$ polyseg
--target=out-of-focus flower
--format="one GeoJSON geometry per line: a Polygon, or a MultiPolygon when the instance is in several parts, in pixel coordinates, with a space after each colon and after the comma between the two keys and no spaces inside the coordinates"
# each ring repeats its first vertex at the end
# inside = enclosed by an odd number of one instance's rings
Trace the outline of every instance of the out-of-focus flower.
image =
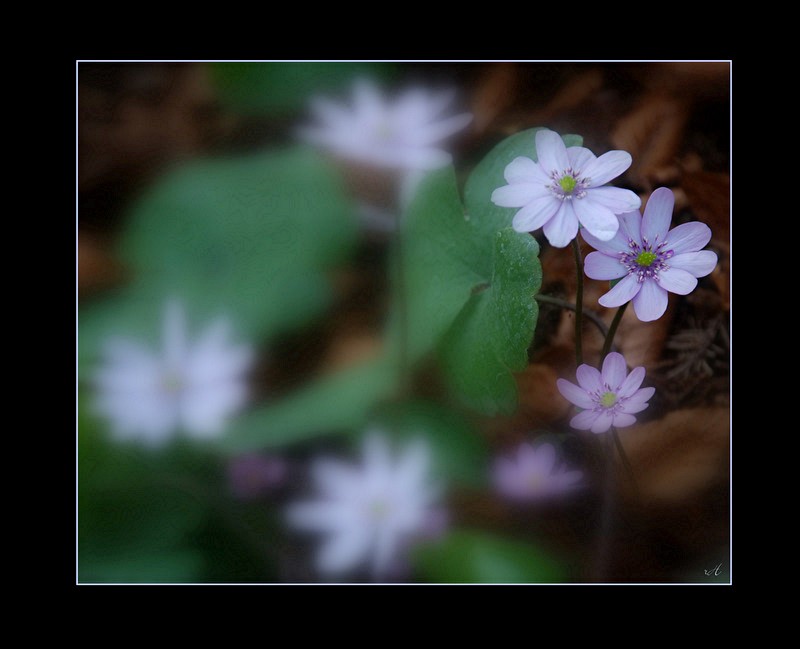
{"type": "Polygon", "coordinates": [[[319,500],[293,504],[288,511],[289,524],[299,529],[319,532],[327,536],[316,558],[319,570],[326,573],[343,573],[361,566],[369,566],[375,576],[385,575],[401,552],[414,538],[424,536],[429,530],[429,522],[437,518],[436,502],[441,492],[430,480],[430,454],[427,445],[420,440],[409,443],[394,461],[386,436],[374,430],[365,439],[363,449],[363,463],[357,467],[326,459],[317,460],[312,466],[312,475],[321,493],[319,500]]]}
{"type": "Polygon", "coordinates": [[[227,469],[229,486],[234,495],[242,499],[250,499],[257,498],[266,494],[284,482],[287,474],[287,464],[282,458],[253,453],[237,456],[229,461],[227,469]]]}
{"type": "Polygon", "coordinates": [[[555,446],[545,442],[535,447],[523,442],[517,449],[514,457],[500,457],[495,460],[493,471],[493,481],[496,491],[510,499],[526,501],[539,500],[565,493],[577,487],[584,474],[579,470],[570,470],[562,463],[558,465],[555,446]]]}
{"type": "Polygon", "coordinates": [[[640,198],[630,190],[603,185],[623,173],[632,163],[631,155],[624,151],[610,151],[598,157],[585,147],[566,147],[561,137],[552,130],[542,129],[536,133],[535,139],[538,162],[523,156],[517,157],[506,166],[504,176],[508,184],[494,190],[491,199],[495,204],[504,207],[520,207],[511,224],[517,232],[531,232],[541,227],[550,244],[556,247],[565,247],[576,236],[580,224],[600,240],[612,239],[619,227],[617,214],[637,209],[641,204],[640,198]]]}
{"type": "Polygon", "coordinates": [[[162,350],[154,351],[134,340],[119,337],[106,342],[102,364],[93,376],[96,393],[95,405],[98,412],[110,420],[114,433],[120,438],[136,438],[153,445],[163,444],[180,428],[194,438],[209,438],[221,432],[228,418],[242,406],[248,394],[244,375],[252,363],[253,351],[249,346],[232,344],[229,340],[231,326],[226,318],[217,319],[193,342],[189,341],[184,310],[179,302],[171,301],[166,304],[163,328],[162,350]]]}
{"type": "Polygon", "coordinates": [[[435,93],[419,88],[410,88],[394,101],[385,99],[372,82],[362,79],[355,83],[352,105],[348,107],[327,99],[319,97],[313,100],[311,107],[320,124],[301,128],[300,135],[310,143],[322,146],[345,158],[376,166],[410,171],[434,169],[450,163],[451,154],[439,147],[444,140],[464,128],[473,119],[469,113],[446,117],[441,116],[453,99],[453,93],[449,91],[435,93]]]}
{"type": "Polygon", "coordinates": [[[624,427],[632,425],[637,420],[633,415],[647,408],[649,399],[654,395],[655,387],[639,388],[646,374],[644,367],[637,367],[628,374],[625,359],[620,353],[612,352],[607,355],[602,366],[602,372],[586,364],[580,365],[577,369],[578,386],[564,379],[558,379],[557,386],[560,393],[569,401],[583,410],[571,419],[570,424],[573,428],[600,433],[607,431],[611,426],[624,427]]]}
{"type": "Polygon", "coordinates": [[[631,300],[637,317],[643,321],[657,320],[665,312],[668,302],[668,291],[685,296],[697,286],[697,278],[710,274],[718,262],[716,253],[702,249],[711,239],[711,230],[707,225],[697,222],[684,223],[669,231],[674,203],[674,194],[669,188],[658,188],[651,194],[642,216],[637,210],[620,216],[620,230],[611,240],[603,241],[586,232],[582,233],[585,240],[598,250],[587,255],[584,268],[590,278],[601,280],[622,279],[610,291],[599,298],[600,304],[607,307],[617,307],[631,300]]]}

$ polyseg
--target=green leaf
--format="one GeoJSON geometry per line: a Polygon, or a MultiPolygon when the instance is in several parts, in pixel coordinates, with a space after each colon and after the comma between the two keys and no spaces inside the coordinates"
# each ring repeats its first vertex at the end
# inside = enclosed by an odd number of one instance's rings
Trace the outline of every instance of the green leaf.
{"type": "Polygon", "coordinates": [[[366,423],[375,405],[389,396],[397,382],[397,368],[385,359],[379,359],[314,381],[286,398],[252,411],[233,422],[229,433],[219,443],[226,452],[239,452],[262,448],[275,447],[306,440],[318,436],[355,429],[366,423]]]}
{"type": "Polygon", "coordinates": [[[480,531],[457,530],[452,532],[442,541],[418,547],[414,555],[417,570],[427,581],[437,583],[560,583],[567,579],[568,573],[561,561],[534,545],[480,531]]]}
{"type": "Polygon", "coordinates": [[[517,405],[517,393],[516,384],[511,373],[524,370],[528,363],[527,350],[533,337],[538,315],[538,306],[534,297],[541,285],[541,266],[538,260],[538,245],[532,237],[508,229],[496,233],[494,240],[494,272],[486,289],[473,295],[445,336],[440,349],[442,368],[450,383],[467,402],[486,414],[498,412],[511,413],[517,405]]]}
{"type": "Polygon", "coordinates": [[[303,108],[312,94],[326,94],[344,87],[357,76],[366,75],[372,78],[391,74],[397,67],[389,64],[357,62],[353,63],[327,62],[221,62],[210,65],[212,77],[223,103],[245,114],[262,114],[266,115],[281,114],[303,108]]]}
{"type": "Polygon", "coordinates": [[[193,531],[198,529],[207,514],[206,507],[183,483],[189,470],[201,476],[204,470],[202,459],[183,448],[154,452],[129,444],[113,444],[106,440],[100,428],[82,413],[79,420],[78,525],[78,557],[79,577],[81,581],[124,582],[193,580],[199,576],[200,562],[196,552],[187,546],[193,531]]]}
{"type": "MultiPolygon", "coordinates": [[[[491,202],[491,196],[494,190],[507,184],[503,174],[506,166],[517,157],[522,156],[538,161],[535,144],[535,135],[542,127],[536,127],[515,134],[503,140],[492,149],[473,170],[468,179],[465,188],[465,203],[467,212],[477,225],[489,232],[511,226],[512,219],[519,208],[500,207],[491,202]]],[[[577,135],[566,135],[562,136],[566,146],[582,146],[583,138],[577,135]]]]}
{"type": "MultiPolygon", "coordinates": [[[[481,232],[465,219],[452,167],[428,175],[421,184],[404,217],[401,243],[406,295],[408,354],[414,361],[430,350],[447,330],[470,297],[472,290],[488,281],[491,274],[491,254],[486,254],[491,245],[485,241],[481,232]]],[[[402,335],[398,328],[396,335],[402,335]]]]}
{"type": "Polygon", "coordinates": [[[109,557],[97,556],[89,556],[79,563],[79,582],[84,583],[194,583],[198,581],[204,564],[204,557],[198,551],[184,550],[144,553],[134,550],[127,553],[109,557]]]}
{"type": "Polygon", "coordinates": [[[319,156],[301,148],[236,158],[200,160],[169,171],[136,202],[128,216],[127,226],[121,235],[120,255],[131,272],[132,283],[116,295],[81,309],[79,350],[82,363],[95,356],[101,339],[111,334],[134,336],[152,344],[160,341],[164,301],[176,295],[186,303],[190,325],[203,323],[221,313],[231,313],[237,333],[252,339],[262,339],[305,323],[328,305],[333,292],[325,272],[349,252],[358,234],[354,212],[335,173],[319,156]]]}
{"type": "Polygon", "coordinates": [[[524,369],[538,314],[534,296],[541,286],[541,268],[538,259],[538,245],[532,237],[505,227],[498,232],[477,213],[466,219],[458,197],[453,171],[449,169],[429,175],[422,184],[410,206],[404,222],[403,255],[407,296],[408,350],[413,360],[435,345],[439,346],[445,374],[450,384],[465,402],[483,413],[510,412],[516,404],[517,394],[512,372],[524,369]]]}
{"type": "Polygon", "coordinates": [[[301,148],[240,158],[197,161],[168,175],[139,201],[131,215],[129,227],[123,236],[122,256],[141,281],[155,286],[160,291],[191,293],[194,303],[212,308],[224,306],[262,333],[293,326],[318,310],[326,296],[326,283],[320,270],[342,258],[354,242],[357,230],[352,210],[335,175],[320,158],[301,148]]]}
{"type": "Polygon", "coordinates": [[[485,441],[471,423],[456,413],[435,404],[421,401],[413,401],[390,405],[382,410],[374,420],[375,425],[387,431],[397,439],[408,440],[421,437],[430,445],[436,474],[442,476],[454,484],[478,488],[484,486],[487,478],[486,474],[488,447],[485,441]]]}

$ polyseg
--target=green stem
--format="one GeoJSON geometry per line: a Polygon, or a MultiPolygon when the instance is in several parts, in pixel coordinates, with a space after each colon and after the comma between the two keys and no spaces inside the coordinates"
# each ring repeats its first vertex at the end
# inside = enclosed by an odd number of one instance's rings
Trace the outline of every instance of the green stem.
{"type": "Polygon", "coordinates": [[[577,278],[576,301],[575,311],[576,315],[575,322],[575,342],[576,362],[579,367],[583,363],[582,344],[582,322],[583,300],[583,264],[580,249],[580,245],[576,237],[572,242],[573,249],[576,266],[577,278]]]}
{"type": "Polygon", "coordinates": [[[610,351],[617,330],[629,302],[627,302],[619,307],[612,321],[607,333],[601,353],[600,363],[602,363],[605,358],[610,351]]]}

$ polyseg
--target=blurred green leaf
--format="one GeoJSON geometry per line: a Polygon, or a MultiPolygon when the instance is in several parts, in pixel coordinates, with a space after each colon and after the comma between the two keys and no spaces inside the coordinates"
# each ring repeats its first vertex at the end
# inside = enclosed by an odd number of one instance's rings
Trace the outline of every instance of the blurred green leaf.
{"type": "Polygon", "coordinates": [[[230,432],[220,442],[221,447],[228,452],[237,452],[284,445],[327,434],[355,429],[365,424],[375,405],[389,396],[397,382],[397,368],[385,359],[378,359],[317,380],[275,403],[256,409],[241,417],[231,425],[230,432]]]}
{"type": "Polygon", "coordinates": [[[174,477],[160,475],[158,467],[146,462],[135,463],[137,454],[110,450],[101,455],[95,452],[91,460],[83,459],[79,475],[78,525],[79,577],[82,581],[192,581],[201,577],[195,551],[190,545],[191,535],[200,526],[206,515],[205,506],[191,493],[179,487],[174,477]]]}
{"type": "Polygon", "coordinates": [[[488,447],[485,441],[471,423],[456,413],[429,402],[414,401],[388,405],[374,420],[375,425],[386,430],[398,439],[409,440],[422,437],[430,446],[436,473],[456,484],[478,488],[484,486],[487,478],[486,473],[488,447]]]}
{"type": "Polygon", "coordinates": [[[397,69],[395,65],[384,63],[356,62],[221,62],[210,64],[213,79],[223,103],[244,114],[280,115],[303,108],[311,95],[331,93],[345,86],[358,76],[380,77],[390,75],[397,69]]]}
{"type": "Polygon", "coordinates": [[[203,567],[204,560],[201,554],[192,550],[169,551],[150,553],[141,553],[134,550],[127,553],[112,557],[90,556],[80,562],[79,579],[80,583],[196,583],[203,567]]]}
{"type": "Polygon", "coordinates": [[[121,237],[120,254],[131,273],[131,284],[112,298],[90,304],[79,312],[79,359],[83,363],[97,355],[97,345],[109,334],[135,336],[152,343],[159,341],[165,299],[174,296],[186,301],[190,325],[205,321],[221,313],[231,313],[238,333],[250,338],[262,339],[305,323],[328,304],[333,293],[325,272],[347,254],[356,241],[357,227],[354,212],[334,171],[320,158],[306,149],[298,148],[238,158],[199,160],[170,171],[145,193],[133,207],[121,237]]]}
{"type": "Polygon", "coordinates": [[[133,443],[116,443],[108,439],[104,426],[91,416],[84,394],[79,398],[78,455],[78,564],[79,581],[87,582],[181,582],[202,580],[202,568],[206,564],[201,551],[194,543],[195,534],[209,517],[209,504],[194,484],[209,484],[214,476],[214,462],[189,444],[176,444],[160,449],[149,449],[133,443]]]}
{"type": "Polygon", "coordinates": [[[455,530],[440,542],[418,546],[414,554],[415,564],[418,571],[428,582],[441,583],[559,583],[567,580],[568,574],[563,563],[537,546],[481,531],[455,530]]]}
{"type": "MultiPolygon", "coordinates": [[[[503,174],[507,165],[519,155],[538,161],[535,144],[535,135],[542,127],[536,127],[515,134],[501,141],[486,155],[470,174],[465,187],[465,202],[467,213],[476,226],[490,232],[511,226],[513,217],[519,208],[508,208],[495,205],[490,199],[494,190],[507,184],[503,174]]],[[[582,146],[583,138],[577,135],[562,135],[566,146],[582,146]]]]}
{"type": "Polygon", "coordinates": [[[510,412],[517,403],[516,387],[511,372],[524,369],[527,360],[526,351],[533,337],[538,311],[534,296],[541,286],[541,268],[538,258],[538,245],[533,238],[505,227],[499,231],[477,214],[465,218],[458,195],[453,170],[449,168],[429,175],[422,183],[406,214],[403,235],[403,256],[407,305],[408,350],[413,360],[435,345],[440,345],[443,367],[452,387],[467,404],[484,413],[510,412]]]}

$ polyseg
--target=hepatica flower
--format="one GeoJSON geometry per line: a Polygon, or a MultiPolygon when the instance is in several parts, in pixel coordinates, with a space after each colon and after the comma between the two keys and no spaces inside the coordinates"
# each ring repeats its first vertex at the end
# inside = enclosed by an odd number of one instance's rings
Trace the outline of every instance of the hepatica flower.
{"type": "Polygon", "coordinates": [[[288,521],[295,528],[322,533],[325,537],[316,559],[318,568],[325,573],[342,573],[361,566],[368,566],[375,576],[385,574],[404,547],[415,537],[424,534],[430,520],[440,512],[434,507],[440,492],[429,480],[430,460],[428,448],[421,440],[410,444],[394,459],[386,437],[374,431],[365,439],[361,466],[352,466],[332,460],[318,460],[312,467],[312,476],[320,492],[318,500],[294,504],[288,511],[288,521]]]}
{"type": "Polygon", "coordinates": [[[513,500],[530,501],[545,499],[570,491],[578,486],[584,474],[578,470],[570,470],[562,463],[557,462],[556,449],[552,444],[542,443],[535,447],[524,442],[518,447],[514,456],[497,458],[493,470],[493,483],[499,493],[513,500]]]}
{"type": "Polygon", "coordinates": [[[651,387],[639,388],[645,376],[645,367],[637,367],[628,374],[626,362],[621,354],[614,352],[607,354],[600,371],[586,364],[580,365],[577,370],[578,386],[564,379],[558,379],[557,386],[560,393],[569,401],[583,410],[571,419],[570,424],[573,428],[600,433],[607,431],[611,426],[624,427],[632,425],[637,420],[633,415],[647,408],[649,399],[653,396],[655,389],[651,387]]]}
{"type": "Polygon", "coordinates": [[[536,132],[535,141],[538,163],[525,156],[517,157],[505,167],[504,176],[508,184],[494,190],[491,199],[497,206],[521,208],[513,218],[512,225],[517,232],[531,232],[541,227],[549,242],[556,247],[565,247],[575,238],[580,224],[600,240],[610,240],[616,233],[619,226],[616,215],[637,209],[641,203],[640,198],[630,190],[603,185],[621,174],[631,165],[632,159],[629,153],[622,151],[610,151],[598,157],[585,147],[566,147],[561,137],[552,130],[543,129],[536,132]]]}
{"type": "Polygon", "coordinates": [[[451,155],[441,147],[441,143],[450,136],[463,129],[473,117],[466,113],[450,116],[442,116],[454,97],[452,92],[433,93],[417,87],[409,89],[394,100],[386,99],[372,82],[361,80],[355,83],[352,103],[348,107],[321,97],[313,100],[311,108],[320,123],[301,129],[300,135],[310,143],[322,146],[343,157],[372,165],[409,171],[435,169],[451,162],[451,155]]]}
{"type": "Polygon", "coordinates": [[[250,346],[233,344],[230,340],[230,322],[223,317],[210,324],[193,342],[189,339],[183,306],[174,300],[166,304],[161,350],[153,350],[135,340],[113,338],[105,345],[103,362],[92,378],[96,391],[95,406],[98,412],[110,420],[114,433],[121,438],[137,438],[154,445],[165,443],[179,428],[194,438],[209,438],[221,432],[229,417],[243,405],[247,393],[244,375],[254,358],[250,346]]]}
{"type": "Polygon", "coordinates": [[[637,317],[644,322],[661,318],[667,307],[668,291],[685,296],[697,286],[697,278],[710,274],[717,263],[717,256],[713,251],[701,250],[711,239],[711,231],[707,225],[697,222],[684,223],[669,231],[674,203],[674,194],[667,188],[658,188],[652,194],[646,205],[643,218],[637,211],[620,215],[620,232],[609,241],[602,241],[588,233],[583,234],[585,240],[598,250],[587,255],[584,268],[590,278],[601,280],[621,279],[610,291],[599,298],[600,304],[607,307],[617,307],[631,300],[637,317]]]}

